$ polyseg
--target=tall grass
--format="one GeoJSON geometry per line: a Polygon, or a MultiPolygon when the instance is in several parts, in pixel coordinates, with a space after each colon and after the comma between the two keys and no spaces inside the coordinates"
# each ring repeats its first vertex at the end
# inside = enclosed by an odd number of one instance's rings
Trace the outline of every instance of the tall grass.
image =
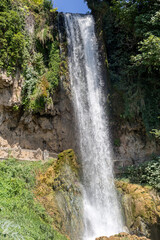
{"type": "Polygon", "coordinates": [[[0,162],[0,239],[3,240],[49,240],[54,239],[61,240],[65,240],[66,238],[55,231],[52,226],[52,221],[45,211],[45,209],[36,201],[34,196],[33,191],[35,184],[35,178],[36,172],[41,171],[50,164],[45,165],[40,162],[24,162],[18,161],[14,159],[8,159],[0,162]]]}

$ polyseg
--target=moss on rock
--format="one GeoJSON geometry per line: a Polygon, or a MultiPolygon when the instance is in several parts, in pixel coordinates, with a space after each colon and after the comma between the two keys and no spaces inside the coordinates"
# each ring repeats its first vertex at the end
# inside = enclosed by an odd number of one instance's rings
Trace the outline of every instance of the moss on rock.
{"type": "Polygon", "coordinates": [[[139,237],[135,235],[131,235],[126,233],[119,233],[119,234],[109,237],[104,237],[96,238],[96,240],[150,240],[145,237],[139,237]]]}
{"type": "Polygon", "coordinates": [[[159,212],[160,206],[160,200],[158,196],[151,188],[147,187],[143,187],[139,185],[135,184],[133,184],[123,181],[116,181],[116,186],[121,196],[122,200],[122,206],[123,206],[126,219],[126,224],[131,233],[139,235],[144,235],[148,237],[150,237],[151,233],[151,227],[157,225],[157,228],[160,224],[160,210],[159,212]]]}
{"type": "Polygon", "coordinates": [[[78,172],[79,166],[77,163],[77,158],[73,150],[71,149],[69,149],[64,151],[58,155],[58,158],[55,165],[54,164],[54,169],[56,173],[57,174],[64,164],[65,164],[69,165],[74,173],[78,176],[78,172]]]}
{"type": "Polygon", "coordinates": [[[39,173],[37,176],[37,186],[35,191],[37,198],[43,205],[53,220],[53,224],[56,229],[67,236],[71,239],[80,239],[80,234],[83,230],[82,231],[83,226],[82,217],[82,192],[80,183],[79,178],[79,166],[77,163],[77,159],[75,154],[73,150],[69,148],[69,150],[64,151],[58,155],[58,159],[55,160],[51,166],[47,169],[45,173],[39,173]]]}

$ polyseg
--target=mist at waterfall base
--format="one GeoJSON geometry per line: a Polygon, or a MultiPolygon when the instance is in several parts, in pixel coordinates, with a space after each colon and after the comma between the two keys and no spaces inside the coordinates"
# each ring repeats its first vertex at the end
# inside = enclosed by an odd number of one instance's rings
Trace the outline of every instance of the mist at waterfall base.
{"type": "Polygon", "coordinates": [[[73,102],[78,131],[79,133],[79,145],[82,159],[83,177],[83,183],[84,189],[83,193],[84,221],[84,227],[85,229],[82,238],[84,240],[93,240],[97,237],[104,236],[109,236],[123,231],[123,220],[114,184],[112,157],[112,153],[109,138],[108,120],[105,111],[106,100],[104,96],[104,83],[102,75],[101,66],[99,59],[97,41],[95,34],[95,30],[93,17],[90,15],[70,14],[68,13],[64,15],[67,35],[68,47],[69,68],[71,84],[71,89],[73,97],[73,102]]]}

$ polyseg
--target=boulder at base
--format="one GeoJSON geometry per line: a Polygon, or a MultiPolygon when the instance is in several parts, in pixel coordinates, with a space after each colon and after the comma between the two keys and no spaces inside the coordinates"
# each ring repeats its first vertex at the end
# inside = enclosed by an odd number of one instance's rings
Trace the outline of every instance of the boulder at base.
{"type": "Polygon", "coordinates": [[[139,237],[135,235],[131,235],[126,233],[120,233],[118,234],[113,236],[107,237],[100,237],[95,239],[98,240],[149,240],[148,238],[144,237],[139,237]]]}
{"type": "Polygon", "coordinates": [[[81,234],[83,231],[83,225],[82,212],[83,214],[82,205],[82,190],[80,182],[79,173],[80,167],[77,163],[77,159],[75,154],[73,150],[69,148],[69,150],[64,151],[58,155],[58,159],[55,160],[51,166],[47,169],[45,173],[39,173],[37,177],[37,185],[35,191],[36,197],[39,202],[43,205],[51,217],[53,221],[54,230],[55,228],[60,232],[69,237],[69,239],[73,240],[77,239],[81,240],[81,234]]]}
{"type": "Polygon", "coordinates": [[[116,181],[116,186],[121,196],[122,203],[122,207],[123,207],[126,220],[126,225],[128,228],[130,233],[139,236],[145,236],[152,239],[153,240],[159,240],[160,238],[160,198],[159,196],[151,187],[147,186],[143,187],[140,185],[136,184],[132,184],[128,182],[122,181],[116,181]]]}

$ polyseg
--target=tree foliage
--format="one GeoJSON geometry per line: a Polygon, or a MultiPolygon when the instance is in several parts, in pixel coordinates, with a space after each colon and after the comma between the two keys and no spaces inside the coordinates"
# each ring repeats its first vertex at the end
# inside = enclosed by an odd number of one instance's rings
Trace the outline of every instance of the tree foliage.
{"type": "Polygon", "coordinates": [[[13,73],[16,69],[17,67],[21,68],[23,59],[23,52],[25,44],[25,38],[23,30],[22,32],[22,27],[23,25],[22,20],[17,12],[11,9],[10,10],[11,3],[7,5],[7,1],[2,1],[0,7],[1,10],[4,10],[0,12],[0,68],[7,70],[8,73],[13,73]]]}
{"type": "Polygon", "coordinates": [[[135,56],[131,56],[131,59],[134,64],[139,67],[142,66],[144,66],[149,73],[155,70],[160,72],[160,37],[150,34],[150,35],[138,44],[138,52],[140,53],[135,56]]]}
{"type": "Polygon", "coordinates": [[[110,73],[110,77],[115,89],[116,90],[123,92],[123,96],[125,108],[121,115],[125,118],[130,118],[134,119],[141,116],[148,132],[153,128],[157,128],[159,125],[158,115],[160,111],[160,83],[159,79],[160,69],[160,13],[160,4],[159,0],[110,0],[112,1],[104,0],[86,0],[96,17],[101,18],[103,32],[107,51],[110,73]],[[104,5],[107,6],[105,13],[101,14],[101,10],[100,6],[104,5]]]}
{"type": "Polygon", "coordinates": [[[156,189],[158,191],[160,191],[160,158],[153,157],[152,161],[151,161],[143,163],[137,166],[130,166],[123,169],[123,174],[122,172],[121,177],[127,178],[133,183],[138,183],[144,185],[149,185],[156,189]]]}
{"type": "Polygon", "coordinates": [[[25,110],[37,112],[43,110],[47,104],[51,102],[54,91],[57,89],[59,82],[59,66],[60,62],[59,49],[59,45],[57,39],[57,29],[55,29],[54,21],[56,16],[56,11],[51,11],[53,9],[51,0],[2,0],[0,3],[0,69],[7,72],[7,74],[14,76],[19,71],[24,78],[24,81],[22,95],[22,102],[25,110]],[[34,32],[30,35],[26,22],[28,18],[34,20],[34,32]]]}

